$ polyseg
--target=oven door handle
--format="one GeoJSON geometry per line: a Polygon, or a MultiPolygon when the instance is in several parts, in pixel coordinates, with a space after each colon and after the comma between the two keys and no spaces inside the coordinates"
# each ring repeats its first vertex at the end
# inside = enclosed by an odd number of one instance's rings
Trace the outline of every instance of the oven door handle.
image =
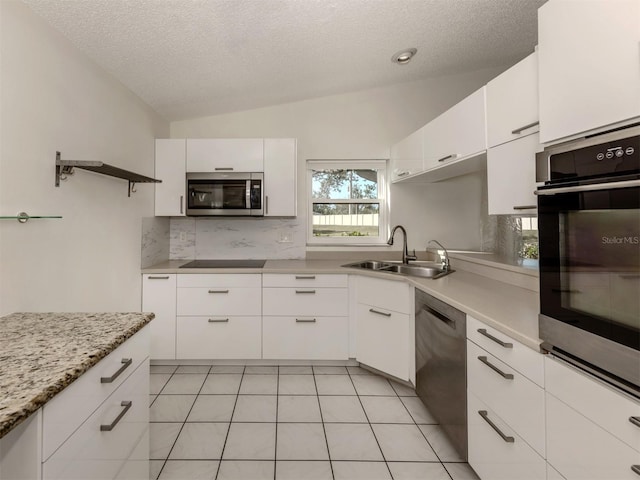
{"type": "Polygon", "coordinates": [[[563,193],[584,192],[589,191],[608,190],[625,188],[636,187],[640,186],[640,179],[636,180],[630,180],[618,182],[603,183],[588,185],[583,185],[568,187],[563,187],[534,191],[535,195],[542,196],[559,194],[563,193]]]}

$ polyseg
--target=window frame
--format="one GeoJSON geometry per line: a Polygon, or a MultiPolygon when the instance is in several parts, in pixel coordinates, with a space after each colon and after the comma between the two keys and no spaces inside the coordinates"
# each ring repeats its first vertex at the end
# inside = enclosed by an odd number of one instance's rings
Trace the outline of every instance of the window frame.
{"type": "Polygon", "coordinates": [[[307,246],[380,246],[386,244],[389,230],[389,204],[388,163],[387,159],[355,160],[342,159],[338,160],[307,160],[306,165],[307,197],[307,246]],[[379,204],[378,231],[378,236],[364,237],[357,236],[351,237],[347,236],[341,237],[313,237],[313,203],[350,204],[379,204]],[[378,171],[378,197],[374,199],[345,199],[313,198],[312,175],[313,170],[341,170],[372,169],[378,171]]]}

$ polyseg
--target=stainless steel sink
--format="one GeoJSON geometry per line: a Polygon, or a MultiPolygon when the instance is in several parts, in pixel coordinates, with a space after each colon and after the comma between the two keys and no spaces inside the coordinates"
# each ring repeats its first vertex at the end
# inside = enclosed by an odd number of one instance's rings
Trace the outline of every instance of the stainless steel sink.
{"type": "Polygon", "coordinates": [[[442,264],[433,262],[413,262],[409,264],[404,264],[400,262],[382,261],[367,260],[344,265],[343,267],[369,270],[390,273],[394,273],[425,278],[429,278],[433,279],[440,278],[453,272],[451,269],[445,270],[442,264]]]}

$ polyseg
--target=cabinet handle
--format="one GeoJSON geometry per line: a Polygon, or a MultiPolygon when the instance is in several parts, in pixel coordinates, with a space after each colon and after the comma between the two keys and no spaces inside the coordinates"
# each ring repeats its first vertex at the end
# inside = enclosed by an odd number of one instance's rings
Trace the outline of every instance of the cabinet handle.
{"type": "Polygon", "coordinates": [[[298,294],[315,294],[316,292],[316,290],[295,290],[295,293],[298,294]]]}
{"type": "Polygon", "coordinates": [[[531,123],[511,131],[512,134],[519,134],[523,131],[529,128],[539,125],[539,121],[534,121],[536,122],[531,123]]]}
{"type": "Polygon", "coordinates": [[[122,401],[121,404],[122,407],[125,407],[120,413],[113,421],[111,424],[100,424],[100,431],[112,431],[122,418],[132,406],[132,401],[122,401]]]}
{"type": "Polygon", "coordinates": [[[100,383],[111,383],[127,368],[132,364],[132,359],[130,358],[123,358],[121,361],[122,365],[114,374],[109,377],[101,377],[100,381],[102,382],[100,383]]]}
{"type": "Polygon", "coordinates": [[[523,210],[536,209],[537,207],[537,205],[523,205],[519,206],[514,206],[513,209],[516,210],[523,210]]]}
{"type": "Polygon", "coordinates": [[[184,205],[184,197],[182,194],[180,197],[180,214],[183,214],[184,212],[183,203],[184,205]]]}
{"type": "Polygon", "coordinates": [[[407,175],[411,172],[407,171],[402,171],[397,174],[397,177],[402,177],[407,175]]]}
{"type": "Polygon", "coordinates": [[[214,170],[217,171],[232,171],[235,169],[232,167],[215,167],[214,170]]]}
{"type": "Polygon", "coordinates": [[[631,469],[635,474],[640,475],[640,465],[633,465],[632,464],[631,469]]]}
{"type": "Polygon", "coordinates": [[[633,424],[638,427],[640,427],[640,417],[636,416],[633,416],[629,417],[629,422],[633,424]]]}
{"type": "Polygon", "coordinates": [[[392,314],[391,313],[379,311],[372,308],[371,309],[370,307],[369,312],[380,315],[388,317],[391,317],[392,314]]]}
{"type": "Polygon", "coordinates": [[[437,160],[437,162],[442,162],[446,160],[452,158],[454,158],[458,155],[456,154],[451,154],[437,160]]]}
{"type": "Polygon", "coordinates": [[[302,319],[296,318],[296,323],[316,323],[316,319],[315,318],[311,319],[302,319]]]}
{"type": "Polygon", "coordinates": [[[300,275],[301,276],[296,275],[295,278],[297,280],[312,280],[316,278],[316,276],[314,275],[310,275],[306,276],[300,275]]]}
{"type": "Polygon", "coordinates": [[[485,410],[481,410],[477,412],[500,436],[505,442],[510,443],[514,443],[514,437],[505,435],[488,417],[488,412],[485,410]]]}
{"type": "Polygon", "coordinates": [[[153,280],[166,280],[170,278],[168,275],[166,276],[149,276],[148,279],[153,280]]]}
{"type": "Polygon", "coordinates": [[[268,195],[265,195],[265,215],[268,215],[269,211],[269,206],[268,199],[269,199],[268,195]]]}
{"type": "Polygon", "coordinates": [[[505,348],[513,348],[513,344],[508,342],[503,342],[503,341],[488,333],[486,329],[482,328],[481,329],[477,329],[477,332],[486,337],[490,339],[501,346],[505,348]]]}
{"type": "Polygon", "coordinates": [[[209,318],[208,321],[210,323],[227,323],[229,322],[229,318],[221,319],[215,319],[209,318]]]}
{"type": "Polygon", "coordinates": [[[488,361],[486,356],[478,356],[477,358],[483,363],[496,372],[504,378],[509,380],[513,380],[514,378],[513,374],[509,374],[505,373],[499,369],[499,368],[492,364],[488,361]]]}
{"type": "Polygon", "coordinates": [[[229,292],[229,290],[208,290],[208,293],[211,294],[228,294],[229,292]]]}

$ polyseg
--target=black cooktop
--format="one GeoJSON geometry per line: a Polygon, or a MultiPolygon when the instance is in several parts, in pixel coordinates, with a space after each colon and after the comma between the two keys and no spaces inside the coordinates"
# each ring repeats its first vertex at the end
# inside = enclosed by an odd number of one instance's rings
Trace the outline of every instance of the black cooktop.
{"type": "Polygon", "coordinates": [[[263,268],[266,260],[257,260],[253,259],[247,260],[238,260],[230,259],[228,260],[195,260],[181,266],[180,268],[263,268]]]}

